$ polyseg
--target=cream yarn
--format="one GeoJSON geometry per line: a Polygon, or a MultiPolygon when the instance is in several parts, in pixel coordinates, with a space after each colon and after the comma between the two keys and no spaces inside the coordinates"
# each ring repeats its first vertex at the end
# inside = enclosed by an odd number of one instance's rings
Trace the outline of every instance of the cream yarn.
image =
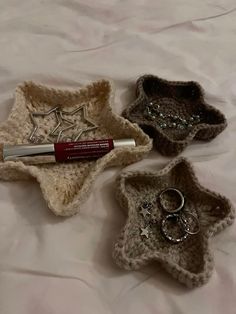
{"type": "MultiPolygon", "coordinates": [[[[109,166],[124,166],[142,159],[150,150],[152,146],[152,142],[147,135],[145,135],[137,125],[131,123],[127,120],[113,113],[111,107],[114,106],[114,91],[112,83],[108,80],[99,80],[79,90],[73,91],[52,88],[30,82],[26,82],[16,88],[14,105],[7,121],[3,122],[0,127],[0,144],[18,144],[27,143],[31,131],[33,126],[29,116],[30,111],[45,112],[56,106],[60,106],[64,110],[71,111],[83,103],[88,103],[88,115],[98,124],[98,129],[82,135],[81,140],[86,139],[94,139],[111,138],[115,139],[124,138],[134,138],[136,142],[137,147],[129,147],[117,148],[98,160],[56,164],[27,165],[20,161],[16,162],[0,162],[0,179],[7,180],[17,180],[35,178],[39,183],[44,197],[49,207],[56,215],[65,216],[73,215],[79,211],[80,206],[88,196],[91,190],[92,185],[99,173],[109,166]]],[[[43,135],[47,135],[55,125],[55,119],[51,115],[41,122],[39,131],[43,135]]],[[[70,132],[68,129],[68,134],[70,137],[70,132]]]]}

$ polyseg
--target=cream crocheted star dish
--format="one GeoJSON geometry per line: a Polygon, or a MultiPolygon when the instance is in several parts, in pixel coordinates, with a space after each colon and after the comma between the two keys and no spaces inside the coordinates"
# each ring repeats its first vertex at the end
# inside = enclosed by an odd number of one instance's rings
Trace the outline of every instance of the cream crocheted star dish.
{"type": "MultiPolygon", "coordinates": [[[[137,161],[141,159],[149,152],[152,147],[152,143],[148,136],[144,134],[138,126],[131,123],[127,120],[113,113],[111,108],[114,104],[114,95],[113,84],[108,80],[99,80],[81,89],[74,91],[57,89],[48,87],[30,82],[26,82],[16,88],[15,97],[15,101],[11,112],[7,120],[0,125],[0,144],[22,144],[29,143],[29,139],[33,126],[30,116],[30,112],[46,112],[58,105],[60,109],[71,112],[83,104],[87,104],[87,115],[95,122],[98,127],[81,135],[80,140],[91,139],[98,139],[111,138],[115,139],[126,138],[133,138],[136,142],[136,147],[124,147],[116,148],[103,157],[97,160],[83,161],[68,163],[27,165],[20,161],[15,162],[11,161],[4,162],[0,162],[0,179],[7,180],[13,180],[35,178],[39,183],[44,197],[49,207],[56,215],[67,216],[72,215],[78,212],[81,205],[88,196],[93,183],[100,172],[105,168],[109,166],[123,166],[137,161]]],[[[46,139],[55,126],[56,122],[54,116],[51,114],[36,121],[39,127],[38,131],[38,135],[46,139]]],[[[78,124],[83,122],[78,111],[78,115],[75,118],[78,124]]],[[[70,129],[66,135],[70,138],[72,130],[70,129]]]]}
{"type": "Polygon", "coordinates": [[[212,273],[213,267],[213,257],[210,250],[210,238],[215,234],[221,231],[233,222],[235,214],[230,201],[225,197],[209,190],[200,185],[195,175],[191,164],[185,158],[177,158],[169,163],[165,168],[157,172],[125,172],[118,178],[117,185],[117,197],[121,206],[127,213],[127,221],[114,246],[113,255],[115,262],[122,268],[129,270],[136,270],[153,261],[157,261],[175,278],[180,282],[190,287],[194,287],[199,286],[207,282],[212,273]],[[157,199],[160,192],[169,187],[175,188],[182,192],[185,198],[185,208],[188,212],[198,218],[200,229],[197,234],[190,235],[180,243],[174,243],[168,240],[163,234],[161,226],[161,222],[166,214],[157,199]],[[145,208],[148,208],[148,215],[143,215],[142,207],[145,201],[145,208]]]}

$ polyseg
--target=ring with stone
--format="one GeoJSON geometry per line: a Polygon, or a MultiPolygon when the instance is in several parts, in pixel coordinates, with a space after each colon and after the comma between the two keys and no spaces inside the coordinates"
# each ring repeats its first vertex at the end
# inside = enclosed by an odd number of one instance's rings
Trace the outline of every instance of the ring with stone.
{"type": "Polygon", "coordinates": [[[160,204],[164,211],[168,212],[169,213],[176,213],[178,212],[183,208],[185,203],[185,199],[183,195],[178,189],[174,188],[167,188],[161,192],[159,196],[159,200],[160,204]],[[168,207],[165,205],[164,196],[170,194],[172,194],[178,197],[178,202],[177,207],[173,208],[168,207]]]}
{"type": "Polygon", "coordinates": [[[161,230],[165,238],[171,242],[176,244],[184,241],[189,235],[181,226],[179,223],[179,218],[180,220],[179,214],[170,214],[168,215],[162,219],[161,226],[161,230]],[[179,228],[181,232],[180,231],[180,236],[175,236],[171,234],[167,227],[168,222],[171,222],[171,219],[173,222],[173,220],[177,222],[177,223],[180,227],[179,228]]]}
{"type": "Polygon", "coordinates": [[[184,231],[191,235],[195,235],[195,234],[199,233],[200,229],[199,221],[197,217],[193,214],[187,211],[183,212],[178,216],[180,216],[179,219],[181,225],[184,231]],[[189,223],[189,219],[189,217],[192,222],[193,223],[189,223]],[[188,218],[186,218],[187,216],[188,218]]]}

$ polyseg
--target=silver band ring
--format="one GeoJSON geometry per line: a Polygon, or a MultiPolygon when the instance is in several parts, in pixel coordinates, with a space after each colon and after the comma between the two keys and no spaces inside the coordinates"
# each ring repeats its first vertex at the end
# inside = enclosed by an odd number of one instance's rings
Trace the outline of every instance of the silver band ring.
{"type": "Polygon", "coordinates": [[[185,213],[181,213],[179,216],[180,223],[182,227],[185,232],[191,235],[195,235],[195,234],[199,233],[200,229],[199,221],[197,217],[193,214],[189,212],[183,212],[185,213]],[[187,223],[186,219],[184,219],[184,215],[189,216],[195,221],[195,226],[196,226],[195,230],[191,230],[191,226],[187,223]]]}
{"type": "Polygon", "coordinates": [[[167,188],[161,192],[159,196],[159,200],[160,204],[165,211],[169,213],[176,213],[178,212],[184,207],[185,201],[183,194],[177,189],[175,188],[167,188]],[[174,210],[168,208],[163,205],[163,201],[162,198],[164,194],[168,192],[169,191],[171,191],[175,193],[179,196],[180,201],[180,205],[175,209],[172,209],[174,210]]]}
{"type": "Polygon", "coordinates": [[[178,221],[179,221],[179,214],[169,214],[164,218],[162,219],[161,226],[161,230],[165,238],[173,243],[177,244],[178,243],[182,242],[187,238],[189,234],[184,230],[182,229],[180,224],[180,227],[184,233],[183,234],[182,236],[178,237],[174,237],[170,235],[166,229],[166,224],[169,220],[174,219],[178,221]]]}

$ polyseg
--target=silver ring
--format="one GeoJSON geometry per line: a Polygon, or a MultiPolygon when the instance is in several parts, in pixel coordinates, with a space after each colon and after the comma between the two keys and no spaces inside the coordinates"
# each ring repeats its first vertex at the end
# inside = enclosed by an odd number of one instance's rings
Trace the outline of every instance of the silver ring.
{"type": "Polygon", "coordinates": [[[187,238],[189,234],[184,230],[182,229],[180,224],[180,228],[184,231],[184,234],[180,237],[177,238],[172,236],[169,234],[168,233],[165,227],[166,227],[166,225],[167,221],[171,219],[175,219],[175,220],[179,221],[179,214],[169,214],[164,218],[162,219],[161,226],[161,230],[166,239],[176,244],[182,242],[187,238]]]}
{"type": "Polygon", "coordinates": [[[161,192],[159,196],[159,198],[160,204],[165,211],[169,213],[176,213],[178,212],[184,207],[185,201],[183,194],[177,189],[175,188],[167,188],[161,192]],[[172,210],[165,207],[162,202],[162,198],[163,194],[164,194],[169,191],[176,192],[174,193],[178,194],[178,195],[180,199],[180,203],[179,207],[175,208],[177,209],[172,210]]]}
{"type": "Polygon", "coordinates": [[[180,223],[182,227],[185,232],[191,235],[195,235],[195,234],[199,233],[200,229],[200,226],[198,218],[193,214],[189,212],[184,212],[179,215],[180,223]],[[196,230],[191,230],[191,226],[187,223],[186,219],[184,219],[183,215],[187,215],[191,216],[192,219],[196,221],[195,222],[196,230]]]}

